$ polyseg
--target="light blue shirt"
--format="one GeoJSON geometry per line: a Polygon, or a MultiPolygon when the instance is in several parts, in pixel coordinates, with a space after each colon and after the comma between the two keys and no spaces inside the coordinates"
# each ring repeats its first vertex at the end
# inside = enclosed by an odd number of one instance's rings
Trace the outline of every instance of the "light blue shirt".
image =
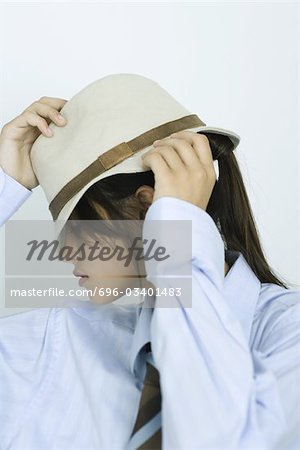
{"type": "MultiPolygon", "coordinates": [[[[162,401],[163,449],[241,450],[278,449],[300,450],[300,291],[284,288],[268,283],[260,283],[240,252],[226,251],[226,259],[233,265],[224,279],[224,244],[215,223],[205,211],[188,202],[171,197],[163,197],[154,202],[147,211],[145,220],[192,220],[192,267],[193,295],[191,308],[184,308],[179,297],[174,297],[175,308],[162,307],[162,299],[157,297],[153,308],[143,306],[101,305],[78,301],[76,306],[65,308],[39,308],[0,318],[0,450],[125,450],[136,418],[145,370],[140,350],[146,342],[151,341],[153,361],[160,373],[162,401]]],[[[0,170],[0,220],[2,225],[32,192],[0,170]]],[[[146,278],[160,287],[160,281],[152,274],[146,278]]],[[[151,305],[152,297],[145,297],[146,306],[151,305]]]]}

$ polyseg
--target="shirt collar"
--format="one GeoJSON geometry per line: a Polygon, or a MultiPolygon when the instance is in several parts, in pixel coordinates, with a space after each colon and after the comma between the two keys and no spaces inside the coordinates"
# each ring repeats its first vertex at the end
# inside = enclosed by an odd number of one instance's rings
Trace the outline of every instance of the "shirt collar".
{"type": "Polygon", "coordinates": [[[250,335],[255,312],[261,288],[261,283],[241,253],[237,251],[230,250],[225,252],[226,254],[226,260],[234,259],[235,261],[233,265],[227,274],[224,280],[224,294],[226,301],[240,322],[248,343],[250,342],[250,335]]]}
{"type": "MultiPolygon", "coordinates": [[[[261,284],[244,257],[240,252],[231,250],[225,250],[225,259],[231,266],[224,280],[224,297],[240,322],[248,343],[250,339],[251,328],[256,307],[260,291],[261,284]]],[[[133,339],[130,354],[130,369],[136,376],[142,369],[143,363],[140,351],[146,343],[151,342],[150,329],[150,325],[154,304],[154,298],[146,296],[143,304],[140,308],[139,315],[133,335],[133,339]]]]}
{"type": "Polygon", "coordinates": [[[137,320],[135,329],[133,334],[133,338],[132,345],[130,353],[130,369],[135,375],[142,372],[143,362],[141,356],[140,350],[149,342],[151,342],[150,329],[150,324],[153,311],[154,303],[154,297],[145,296],[145,300],[140,308],[139,316],[137,320]]]}

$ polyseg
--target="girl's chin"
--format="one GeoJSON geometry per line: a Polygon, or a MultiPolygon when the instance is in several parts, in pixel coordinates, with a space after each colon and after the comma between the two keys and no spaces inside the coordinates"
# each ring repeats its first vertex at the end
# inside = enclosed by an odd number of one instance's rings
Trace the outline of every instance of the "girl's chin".
{"type": "Polygon", "coordinates": [[[79,281],[79,285],[81,286],[83,285],[88,281],[89,277],[80,277],[79,281]]]}

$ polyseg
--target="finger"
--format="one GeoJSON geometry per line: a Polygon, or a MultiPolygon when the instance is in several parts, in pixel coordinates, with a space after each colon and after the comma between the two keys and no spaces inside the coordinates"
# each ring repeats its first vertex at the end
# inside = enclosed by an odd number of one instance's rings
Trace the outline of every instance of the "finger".
{"type": "Polygon", "coordinates": [[[56,109],[46,104],[39,102],[35,102],[26,110],[32,111],[36,113],[45,118],[49,118],[52,121],[59,126],[65,126],[67,121],[65,117],[60,114],[56,109]]]}
{"type": "Polygon", "coordinates": [[[16,120],[15,125],[16,125],[21,128],[27,127],[29,125],[37,127],[46,137],[52,136],[53,131],[52,133],[51,129],[49,134],[48,122],[42,117],[31,111],[27,110],[26,111],[16,118],[16,120]]]}
{"type": "Polygon", "coordinates": [[[162,145],[156,145],[154,151],[162,155],[163,158],[165,159],[166,163],[170,169],[175,170],[179,170],[183,168],[184,168],[184,163],[177,152],[176,151],[171,145],[164,145],[162,140],[162,145]]]}
{"type": "Polygon", "coordinates": [[[171,145],[174,149],[177,156],[181,159],[181,163],[189,167],[193,167],[201,162],[198,154],[192,145],[184,139],[170,138],[169,137],[154,143],[153,145],[156,149],[161,148],[166,145],[171,145]]]}
{"type": "Polygon", "coordinates": [[[200,158],[203,165],[210,168],[213,164],[213,158],[208,138],[203,134],[199,134],[194,132],[188,131],[181,131],[170,135],[173,137],[184,139],[192,145],[198,154],[200,158]]]}
{"type": "Polygon", "coordinates": [[[142,156],[142,163],[145,167],[149,167],[153,172],[155,177],[155,180],[158,174],[162,176],[163,177],[167,176],[170,172],[170,168],[167,164],[166,161],[160,153],[153,151],[151,151],[142,156]]]}
{"type": "Polygon", "coordinates": [[[44,103],[58,110],[60,110],[67,102],[67,100],[59,98],[43,96],[39,100],[39,102],[44,103]]]}

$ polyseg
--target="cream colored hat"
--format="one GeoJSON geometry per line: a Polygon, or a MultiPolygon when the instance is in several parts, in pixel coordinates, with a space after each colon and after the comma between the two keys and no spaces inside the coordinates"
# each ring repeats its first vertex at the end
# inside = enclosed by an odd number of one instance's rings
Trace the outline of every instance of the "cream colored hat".
{"type": "Polygon", "coordinates": [[[96,182],[106,177],[120,173],[142,172],[146,170],[142,165],[141,156],[150,150],[155,140],[164,138],[175,132],[185,130],[211,132],[228,136],[232,141],[235,149],[240,141],[240,136],[231,131],[217,127],[207,126],[196,114],[192,114],[155,81],[137,74],[118,73],[106,76],[90,84],[70,99],[61,110],[68,123],[62,128],[53,123],[49,125],[55,134],[50,138],[40,135],[32,146],[30,157],[34,171],[49,203],[49,209],[55,222],[55,234],[58,236],[75,206],[87,189],[96,182]]]}

